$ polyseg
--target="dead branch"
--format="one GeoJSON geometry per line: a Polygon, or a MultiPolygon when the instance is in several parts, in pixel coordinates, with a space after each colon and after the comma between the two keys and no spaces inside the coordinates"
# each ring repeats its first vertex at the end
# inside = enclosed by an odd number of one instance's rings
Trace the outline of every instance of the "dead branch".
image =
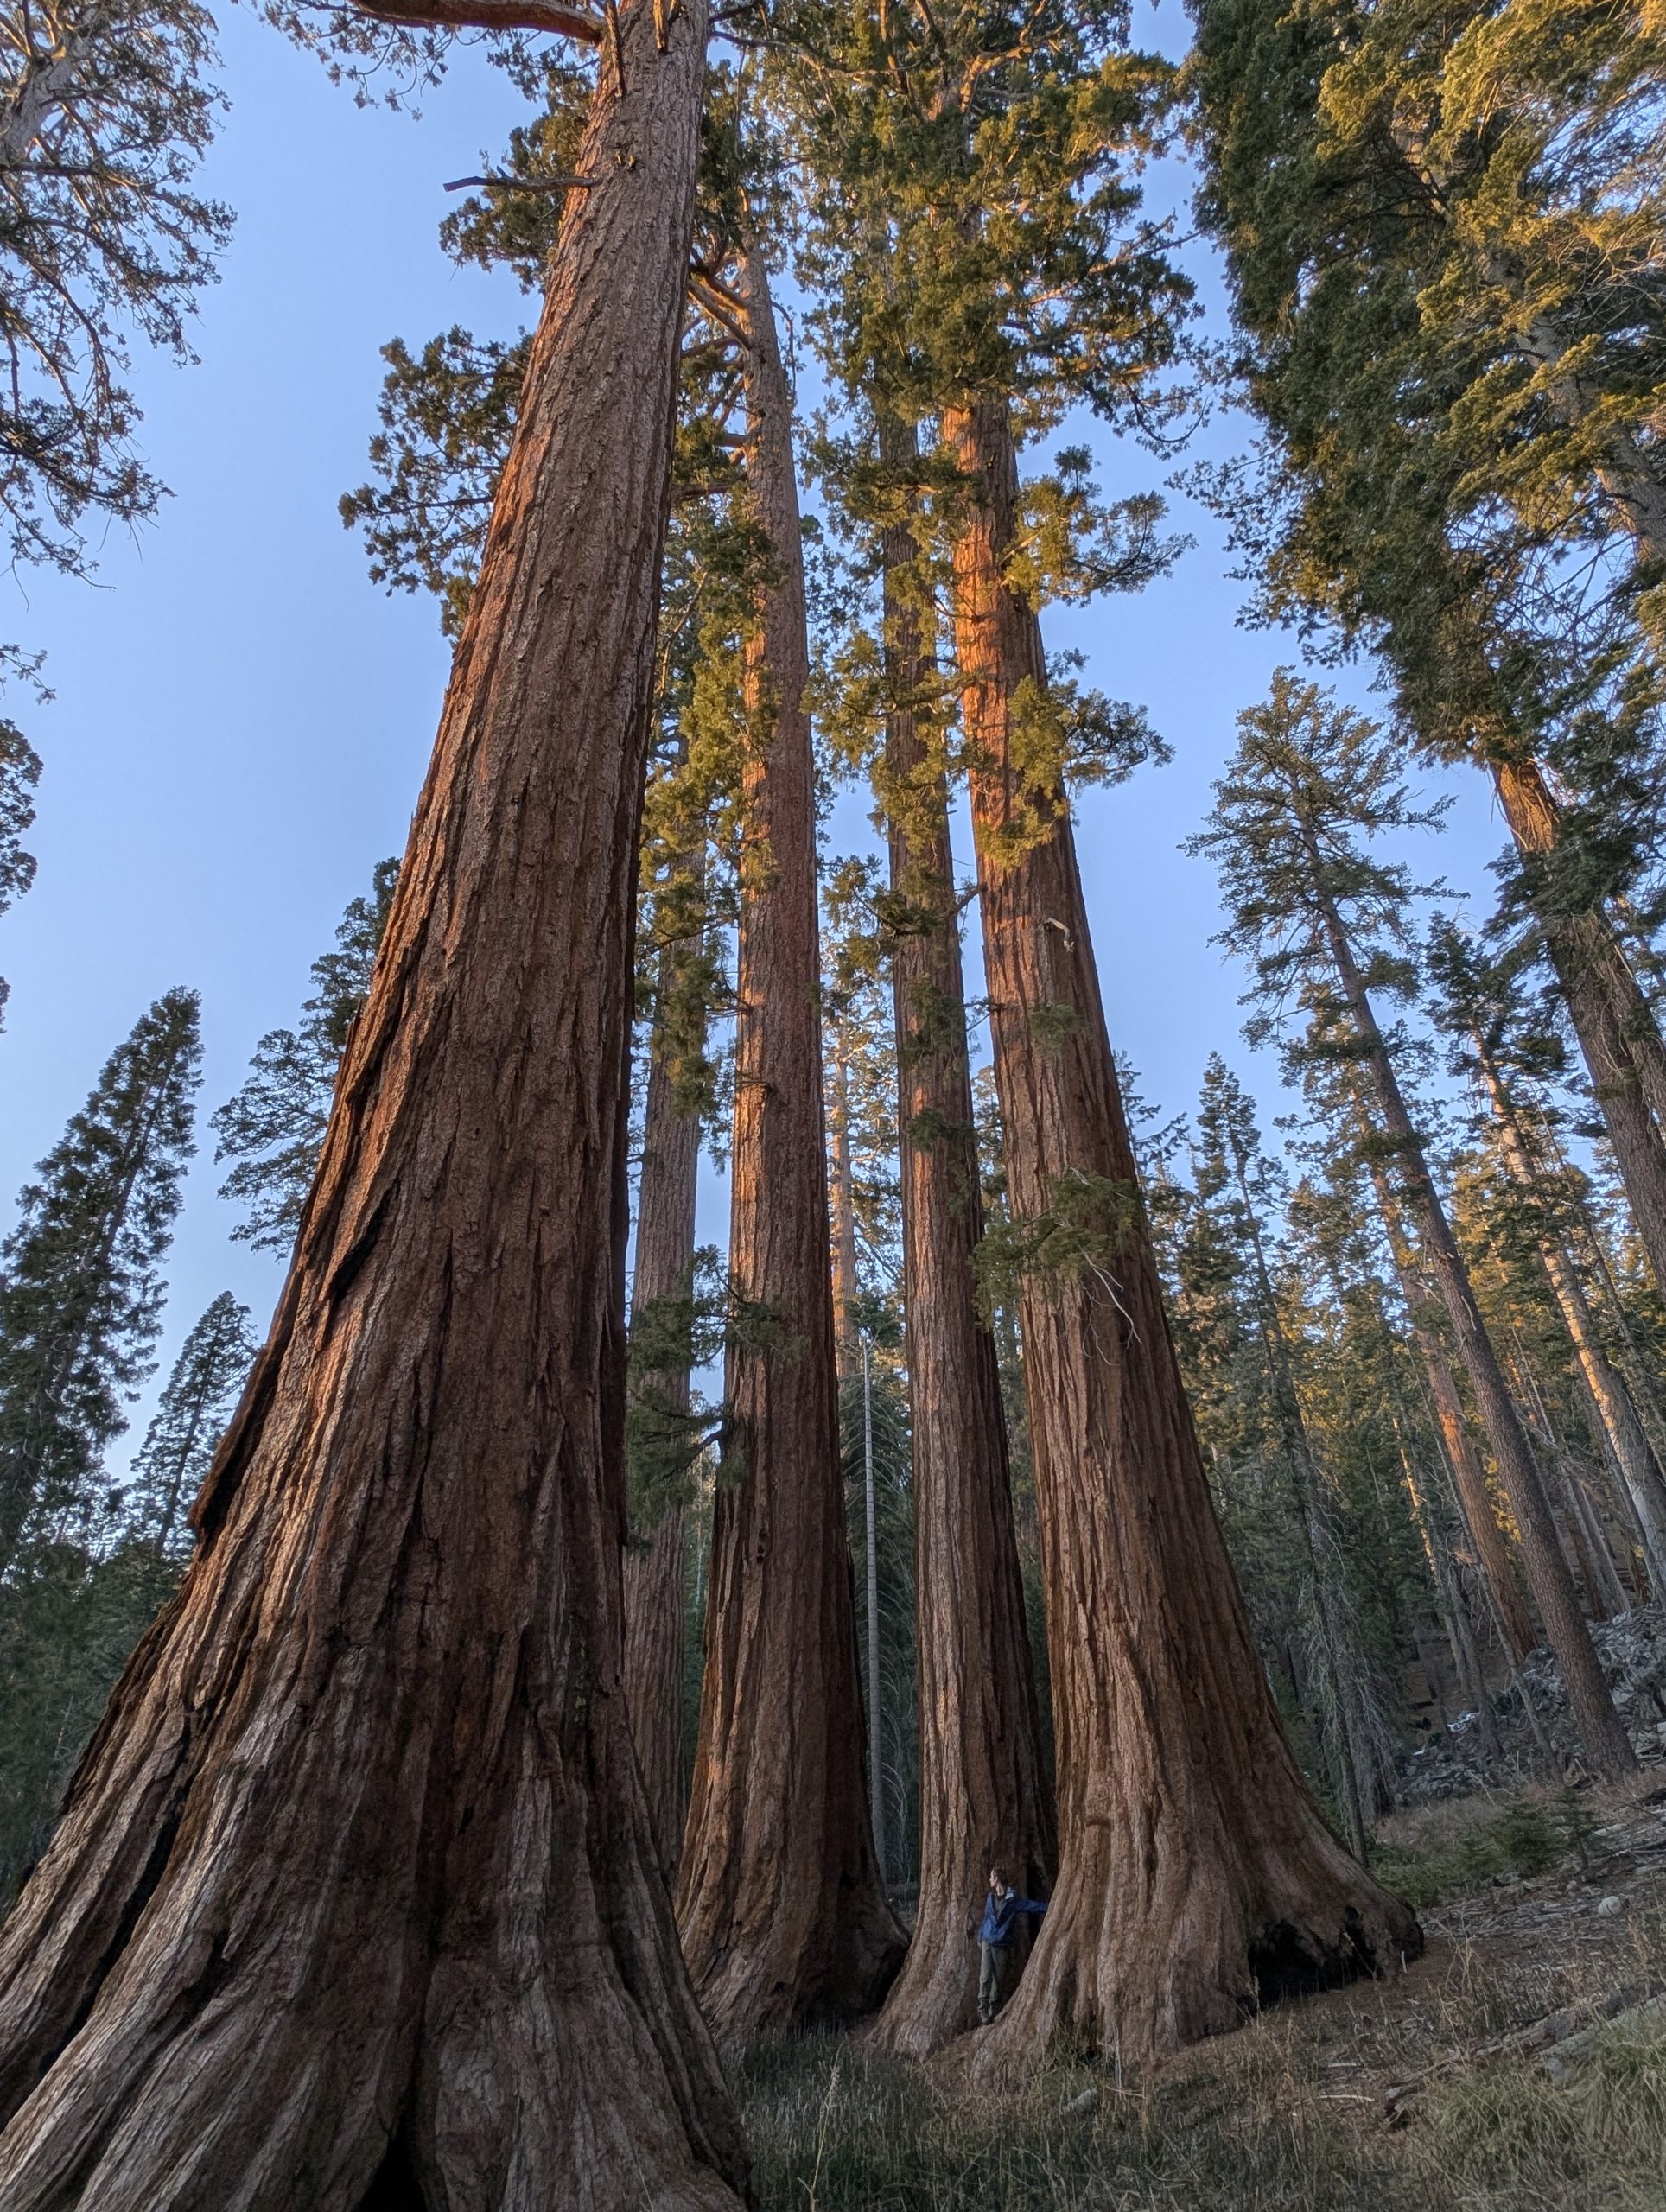
{"type": "Polygon", "coordinates": [[[600,45],[602,35],[602,21],[575,0],[352,0],[355,13],[404,26],[424,25],[481,29],[492,31],[530,30],[563,35],[588,45],[600,45]]]}
{"type": "Polygon", "coordinates": [[[1519,2029],[1467,2050],[1452,2053],[1384,2091],[1385,2119],[1390,2127],[1403,2126],[1411,2116],[1410,2107],[1429,2086],[1453,2075],[1567,2043],[1585,2023],[1606,2022],[1653,1997],[1650,1987],[1623,1988],[1556,2011],[1519,2029]]]}
{"type": "Polygon", "coordinates": [[[574,188],[590,189],[601,180],[593,177],[572,175],[536,179],[518,179],[481,175],[469,176],[446,182],[442,188],[449,193],[476,186],[492,191],[542,193],[552,193],[574,188]]]}

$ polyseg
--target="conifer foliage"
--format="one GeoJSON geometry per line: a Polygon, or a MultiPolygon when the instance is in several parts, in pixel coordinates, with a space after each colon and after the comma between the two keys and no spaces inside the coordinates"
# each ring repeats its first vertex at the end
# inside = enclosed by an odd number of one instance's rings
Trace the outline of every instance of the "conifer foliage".
{"type": "Polygon", "coordinates": [[[200,1059],[196,996],[180,989],[156,1001],[105,1065],[92,1094],[21,1196],[18,1221],[0,1251],[0,1895],[6,1897],[50,1833],[60,1793],[129,1650],[178,1572],[138,1522],[105,1464],[108,1446],[126,1426],[125,1405],[149,1371],[164,1287],[158,1273],[180,1205],[180,1184],[193,1147],[193,1103],[200,1059]]]}
{"type": "Polygon", "coordinates": [[[186,1518],[252,1363],[257,1347],[251,1333],[249,1309],[224,1291],[213,1300],[186,1338],[134,1463],[123,1502],[123,1517],[132,1536],[152,1548],[158,1560],[176,1567],[188,1556],[192,1539],[186,1518]]]}
{"type": "Polygon", "coordinates": [[[313,994],[303,1004],[297,1028],[275,1030],[260,1038],[251,1058],[251,1071],[238,1091],[211,1116],[217,1135],[216,1162],[233,1161],[219,1195],[244,1205],[246,1216],[232,1234],[259,1248],[285,1252],[292,1243],[316,1166],[348,1031],[365,999],[397,877],[399,862],[392,857],[377,866],[369,893],[352,899],[336,931],[335,945],[312,965],[313,994]]]}
{"type": "Polygon", "coordinates": [[[211,138],[221,99],[208,74],[214,64],[213,18],[192,0],[51,0],[0,10],[0,277],[11,372],[0,400],[0,511],[13,559],[79,569],[84,559],[85,527],[95,518],[130,523],[152,514],[162,491],[134,445],[137,410],[124,381],[133,334],[177,359],[190,359],[187,323],[230,231],[229,212],[194,190],[194,173],[211,138]]]}
{"type": "MultiPolygon", "coordinates": [[[[36,869],[34,857],[24,849],[22,842],[35,819],[33,793],[41,772],[40,760],[20,730],[9,721],[0,721],[0,915],[31,887],[36,869]]],[[[0,1026],[3,1022],[10,987],[0,976],[0,1026]]]]}
{"type": "Polygon", "coordinates": [[[200,1079],[199,1007],[195,994],[178,989],[156,1001],[108,1061],[88,1099],[21,1195],[18,1220],[0,1250],[0,1569],[11,1564],[25,1535],[92,1506],[89,1487],[108,1443],[125,1424],[123,1399],[144,1376],[157,1332],[163,1288],[158,1272],[180,1205],[182,1168],[194,1148],[193,1099],[200,1079]]]}
{"type": "MultiPolygon", "coordinates": [[[[0,1265],[0,1889],[22,1888],[0,1940],[0,2212],[661,2207],[728,2212],[748,2183],[720,2049],[865,2017],[889,2050],[925,2056],[971,2029],[976,1901],[992,1859],[1048,1904],[1011,1999],[968,2052],[986,2084],[1065,2045],[1134,2070],[1301,1989],[1410,1962],[1421,1931],[1380,1878],[1377,1835],[1420,1727],[1485,1764],[1623,1782],[1654,1741],[1610,1697],[1592,1624],[1666,1589],[1666,1064],[1656,938],[1666,907],[1662,45],[1657,14],[1587,0],[1197,0],[1186,67],[1139,51],[1127,0],[741,0],[713,17],[739,58],[710,59],[705,0],[258,0],[263,13],[353,77],[394,66],[399,98],[474,31],[528,103],[504,156],[442,226],[454,263],[511,273],[540,305],[533,330],[391,343],[369,480],[341,502],[381,584],[430,592],[456,657],[408,849],[350,904],[294,1027],[270,1032],[213,1125],[241,1238],[291,1258],[265,1347],[228,1291],[190,1329],[125,1478],[109,1454],[153,1356],[200,1058],[192,995],[150,1008],[27,1190],[0,1265]],[[1140,709],[1088,689],[1043,638],[1049,607],[1159,586],[1183,549],[1136,464],[1102,492],[1072,413],[1164,451],[1194,413],[1194,372],[1249,403],[1256,449],[1195,480],[1245,560],[1252,620],[1287,623],[1314,657],[1371,656],[1389,709],[1372,720],[1288,667],[1247,710],[1192,850],[1215,863],[1255,1046],[1276,1045],[1293,1110],[1277,1122],[1215,1052],[1189,1117],[1147,1108],[1113,1036],[1077,843],[1085,800],[1168,753],[1140,709]],[[1414,762],[1485,772],[1512,839],[1496,913],[1464,927],[1411,857],[1450,803],[1414,785],[1414,762]],[[1142,180],[1184,129],[1230,291],[1232,346],[1192,357],[1192,282],[1142,180]],[[829,781],[867,779],[881,849],[829,861],[829,781]],[[696,1247],[703,1143],[728,1167],[728,1263],[696,1247]],[[1527,1701],[1522,1662],[1545,1642],[1573,1735],[1527,1701]],[[645,1060],[628,1326],[633,1040],[645,1060]],[[815,345],[827,410],[812,448],[794,379],[815,345]],[[976,912],[986,997],[969,996],[961,931],[976,912]],[[957,881],[954,822],[964,797],[975,876],[957,881]]],[[[0,278],[14,371],[0,416],[0,498],[17,558],[80,567],[87,524],[155,505],[123,379],[126,333],[175,350],[226,224],[190,188],[214,115],[209,21],[188,0],[61,1],[0,36],[0,278]]],[[[27,887],[34,753],[0,724],[0,906],[27,887]]]]}

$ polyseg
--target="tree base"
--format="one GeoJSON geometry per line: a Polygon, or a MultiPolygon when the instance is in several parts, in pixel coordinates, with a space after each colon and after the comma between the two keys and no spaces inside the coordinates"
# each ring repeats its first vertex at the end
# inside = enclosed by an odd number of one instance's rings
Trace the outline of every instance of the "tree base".
{"type": "Polygon", "coordinates": [[[1412,1911],[1354,1863],[1326,1831],[1315,1839],[1319,1866],[1275,1868],[1260,1897],[1248,1901],[1228,1877],[1212,1878],[1195,1863],[1154,1883],[1141,1910],[1129,1903],[1137,1884],[1065,1868],[1026,1973],[1002,2014],[980,2038],[974,2067],[983,2079],[1054,2047],[1085,2049],[1136,2069],[1193,2042],[1235,2030],[1269,2005],[1368,1975],[1396,1973],[1423,1950],[1423,1936],[1412,1911]]]}

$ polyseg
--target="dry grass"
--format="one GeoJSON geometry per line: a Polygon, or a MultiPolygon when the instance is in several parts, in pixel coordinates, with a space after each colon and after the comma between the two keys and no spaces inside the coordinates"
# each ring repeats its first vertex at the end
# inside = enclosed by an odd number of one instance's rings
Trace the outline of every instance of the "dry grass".
{"type": "Polygon", "coordinates": [[[749,2054],[741,2083],[764,2212],[1666,2212],[1666,2018],[1601,2025],[1567,2087],[1555,2087],[1534,2057],[1489,2056],[1485,2046],[1564,2007],[1582,2018],[1606,1999],[1666,1989],[1666,1823],[1655,1808],[1613,1799],[1598,1807],[1581,1859],[1553,1799],[1531,1798],[1402,1816],[1392,1842],[1437,1897],[1424,1907],[1429,1955],[1404,1975],[1269,2011],[1237,2035],[1183,2055],[1137,2090],[1082,2066],[1044,2066],[993,2098],[973,2089],[953,2054],[930,2069],[875,2056],[849,2037],[776,2044],[749,2054]],[[1389,2125],[1386,2090],[1427,2074],[1402,2126],[1389,2125]],[[1620,1896],[1618,1914],[1596,1914],[1603,1894],[1620,1896]],[[1548,1867],[1546,1831],[1559,1839],[1548,1867]]]}

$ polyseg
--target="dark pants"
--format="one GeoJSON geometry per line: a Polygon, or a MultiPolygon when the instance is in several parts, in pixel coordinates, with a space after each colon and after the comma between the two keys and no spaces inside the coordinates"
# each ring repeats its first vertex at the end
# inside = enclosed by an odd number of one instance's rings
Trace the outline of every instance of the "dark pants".
{"type": "Polygon", "coordinates": [[[978,1993],[978,2010],[980,2020],[985,2024],[990,2021],[999,2009],[1006,1981],[1010,1956],[1009,1948],[985,1942],[981,1944],[981,1962],[978,1993]]]}

